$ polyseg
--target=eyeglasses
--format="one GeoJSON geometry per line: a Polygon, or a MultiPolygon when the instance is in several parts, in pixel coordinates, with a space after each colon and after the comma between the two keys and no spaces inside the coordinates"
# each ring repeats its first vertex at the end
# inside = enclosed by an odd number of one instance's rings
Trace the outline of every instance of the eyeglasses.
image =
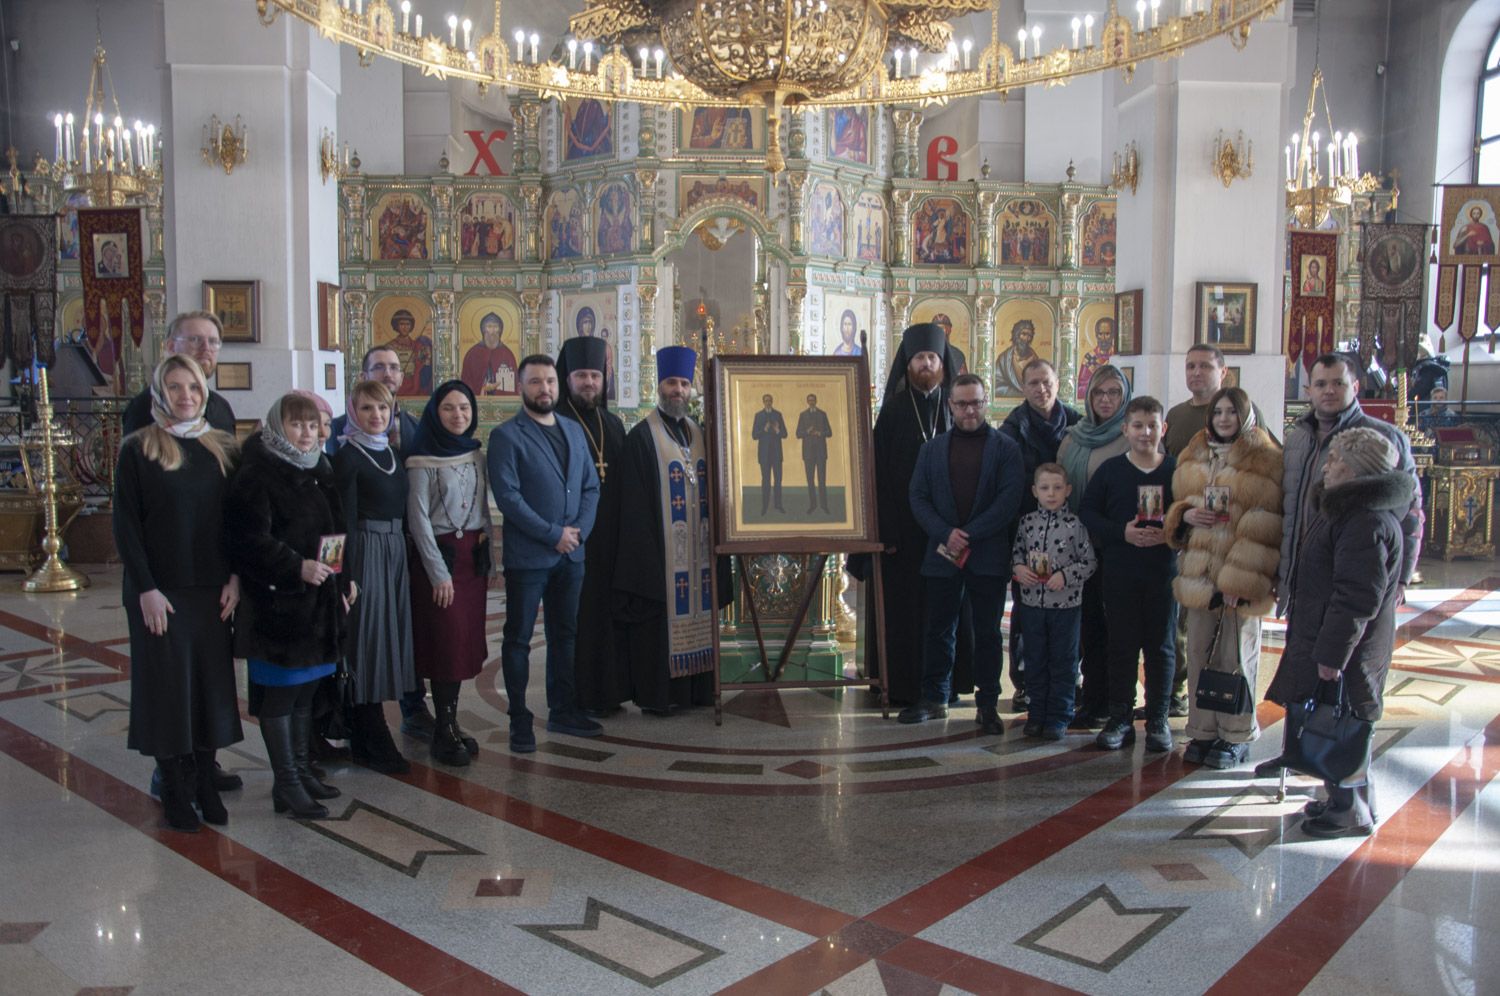
{"type": "Polygon", "coordinates": [[[196,351],[218,352],[224,343],[218,339],[209,339],[199,336],[175,337],[172,341],[180,345],[196,351]]]}
{"type": "Polygon", "coordinates": [[[1098,397],[1109,398],[1117,400],[1122,399],[1124,393],[1122,389],[1116,388],[1110,389],[1101,389],[1090,393],[1098,397]]]}
{"type": "Polygon", "coordinates": [[[986,404],[986,400],[981,398],[976,400],[969,401],[953,399],[950,402],[953,407],[960,409],[978,409],[982,407],[986,404]]]}

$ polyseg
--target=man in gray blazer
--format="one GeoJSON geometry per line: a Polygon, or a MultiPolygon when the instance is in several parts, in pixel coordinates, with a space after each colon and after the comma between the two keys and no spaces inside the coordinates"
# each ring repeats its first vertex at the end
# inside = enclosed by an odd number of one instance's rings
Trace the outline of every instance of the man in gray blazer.
{"type": "Polygon", "coordinates": [[[524,358],[518,372],[523,411],[490,432],[487,460],[490,484],[502,517],[502,555],[507,603],[502,645],[502,667],[509,707],[511,751],[519,753],[535,752],[536,743],[526,702],[531,638],[539,604],[545,607],[547,730],[586,738],[602,735],[601,725],[585,716],[579,707],[573,673],[578,604],[585,568],[585,542],[593,527],[599,496],[599,479],[580,424],[553,414],[560,390],[553,359],[539,354],[524,358]]]}

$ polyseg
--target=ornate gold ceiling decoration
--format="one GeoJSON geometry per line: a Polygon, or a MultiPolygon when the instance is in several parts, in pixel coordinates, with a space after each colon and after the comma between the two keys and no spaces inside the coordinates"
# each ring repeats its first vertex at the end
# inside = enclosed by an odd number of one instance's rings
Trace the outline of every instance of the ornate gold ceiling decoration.
{"type": "MultiPolygon", "coordinates": [[[[570,20],[571,38],[545,50],[559,54],[542,59],[538,35],[523,28],[502,32],[500,0],[496,0],[491,33],[476,38],[469,21],[433,22],[439,34],[425,33],[410,0],[401,4],[399,17],[385,0],[255,0],[262,22],[268,25],[282,12],[316,27],[323,37],[355,47],[365,61],[377,55],[394,59],[438,78],[455,78],[553,97],[580,97],[678,106],[763,105],[769,110],[772,137],[782,107],[929,104],[1037,85],[1060,85],[1073,78],[1117,68],[1130,76],[1139,63],[1179,55],[1188,48],[1223,35],[1242,49],[1254,21],[1274,13],[1282,0],[1181,0],[1137,4],[1133,21],[1119,12],[1115,0],[1103,2],[1096,45],[1093,17],[1074,19],[1071,42],[1043,52],[1039,26],[1015,50],[999,38],[999,0],[586,0],[585,9],[570,20]],[[979,53],[955,42],[949,18],[990,10],[991,38],[979,53]]],[[[773,172],[781,168],[781,154],[773,136],[766,163],[773,172]]]]}

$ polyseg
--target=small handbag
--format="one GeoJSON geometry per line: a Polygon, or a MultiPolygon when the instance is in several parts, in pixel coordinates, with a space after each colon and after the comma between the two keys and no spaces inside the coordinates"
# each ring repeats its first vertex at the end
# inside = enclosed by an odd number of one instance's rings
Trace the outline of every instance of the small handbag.
{"type": "Polygon", "coordinates": [[[1335,682],[1321,681],[1313,695],[1304,701],[1289,704],[1286,712],[1284,742],[1281,756],[1257,766],[1257,776],[1284,767],[1348,788],[1365,784],[1369,764],[1374,727],[1373,722],[1355,716],[1346,696],[1342,676],[1335,682]]]}
{"type": "Polygon", "coordinates": [[[1247,679],[1242,673],[1211,670],[1209,666],[1215,658],[1224,623],[1224,612],[1221,611],[1203,669],[1198,674],[1195,698],[1195,703],[1198,709],[1234,715],[1242,715],[1250,712],[1253,708],[1251,691],[1247,679]]]}
{"type": "Polygon", "coordinates": [[[328,679],[329,704],[325,722],[324,735],[328,740],[349,740],[352,733],[348,719],[348,709],[353,703],[352,676],[347,663],[347,659],[341,656],[336,665],[336,670],[328,679]]]}

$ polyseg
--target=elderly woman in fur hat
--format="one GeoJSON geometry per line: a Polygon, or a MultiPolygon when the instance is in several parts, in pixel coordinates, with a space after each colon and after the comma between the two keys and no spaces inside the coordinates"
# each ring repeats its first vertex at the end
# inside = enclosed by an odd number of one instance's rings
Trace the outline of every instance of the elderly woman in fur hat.
{"type": "Polygon", "coordinates": [[[1261,642],[1261,617],[1274,607],[1274,588],[1282,531],[1282,451],[1266,430],[1256,425],[1254,409],[1245,391],[1234,387],[1222,389],[1211,399],[1209,423],[1179,456],[1171,490],[1178,498],[1169,511],[1165,526],[1169,544],[1182,552],[1173,591],[1186,616],[1190,711],[1186,731],[1191,739],[1183,759],[1223,770],[1242,763],[1259,732],[1253,708],[1239,716],[1200,708],[1195,702],[1199,676],[1205,669],[1243,675],[1254,698],[1261,642]]]}
{"type": "MultiPolygon", "coordinates": [[[[1314,514],[1300,543],[1291,596],[1286,647],[1266,698],[1283,705],[1312,699],[1322,682],[1342,681],[1342,694],[1356,716],[1374,722],[1382,716],[1384,687],[1394,646],[1396,608],[1399,599],[1404,543],[1400,521],[1410,508],[1416,483],[1410,474],[1397,469],[1398,454],[1394,445],[1380,432],[1363,427],[1344,430],[1330,439],[1322,482],[1313,493],[1314,514]]],[[[1325,781],[1326,799],[1311,801],[1304,810],[1303,832],[1320,837],[1371,834],[1375,821],[1372,782],[1368,774],[1363,784],[1347,787],[1325,781]]]]}

